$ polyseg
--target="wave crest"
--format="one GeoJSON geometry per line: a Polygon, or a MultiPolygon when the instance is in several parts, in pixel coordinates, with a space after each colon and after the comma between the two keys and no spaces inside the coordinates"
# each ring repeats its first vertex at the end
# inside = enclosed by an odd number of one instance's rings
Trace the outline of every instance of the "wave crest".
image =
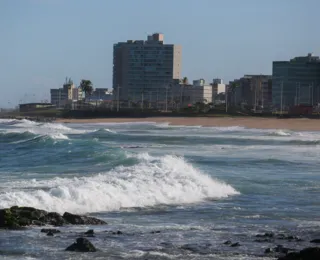
{"type": "Polygon", "coordinates": [[[15,205],[31,206],[47,210],[60,212],[69,211],[79,213],[119,210],[123,208],[154,206],[160,204],[177,204],[194,203],[207,199],[228,197],[227,196],[239,194],[234,188],[227,184],[213,179],[202,173],[182,158],[168,155],[159,158],[144,156],[137,165],[125,167],[120,166],[108,172],[99,174],[92,177],[70,178],[58,178],[48,181],[39,181],[15,183],[15,187],[23,186],[28,186],[34,190],[28,191],[10,191],[0,194],[0,207],[7,207],[15,205]],[[43,190],[44,186],[49,188],[43,190]]]}

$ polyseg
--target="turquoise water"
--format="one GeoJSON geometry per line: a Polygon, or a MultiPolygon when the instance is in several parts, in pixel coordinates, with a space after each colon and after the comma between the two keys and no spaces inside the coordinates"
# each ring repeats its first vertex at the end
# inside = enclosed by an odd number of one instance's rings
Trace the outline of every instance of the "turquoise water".
{"type": "MultiPolygon", "coordinates": [[[[260,243],[254,242],[256,234],[269,231],[300,236],[305,242],[293,242],[281,241],[283,245],[293,248],[300,248],[311,245],[307,242],[320,234],[320,176],[319,172],[320,132],[296,132],[285,130],[246,129],[240,126],[228,127],[172,126],[150,122],[114,124],[79,124],[37,123],[25,120],[0,120],[0,208],[16,205],[37,207],[49,211],[81,213],[98,217],[107,221],[109,225],[94,227],[97,236],[90,239],[100,251],[94,254],[95,259],[258,259],[274,259],[264,255],[264,249],[280,242],[260,243]],[[227,240],[240,242],[241,246],[233,248],[222,244],[227,240]],[[121,230],[124,235],[116,236],[107,232],[121,230]],[[155,235],[151,231],[161,231],[155,235]]],[[[6,259],[93,259],[93,254],[76,254],[64,252],[65,247],[73,242],[79,235],[90,227],[72,226],[62,228],[62,233],[54,237],[48,237],[35,227],[22,231],[0,231],[0,253],[6,259]]]]}

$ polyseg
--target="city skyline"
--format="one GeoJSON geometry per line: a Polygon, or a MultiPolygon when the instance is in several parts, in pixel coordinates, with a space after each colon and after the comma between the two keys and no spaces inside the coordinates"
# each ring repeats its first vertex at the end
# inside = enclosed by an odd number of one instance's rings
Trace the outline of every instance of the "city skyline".
{"type": "Polygon", "coordinates": [[[149,34],[160,32],[165,34],[167,42],[180,45],[183,49],[182,66],[182,76],[187,76],[190,80],[202,78],[209,82],[214,78],[222,78],[226,83],[245,74],[272,74],[272,61],[285,60],[311,52],[319,57],[320,51],[320,35],[315,33],[317,29],[317,20],[320,4],[317,0],[301,1],[297,0],[271,1],[264,3],[251,0],[240,1],[232,0],[223,3],[219,1],[174,1],[165,0],[160,3],[141,0],[135,2],[125,1],[126,7],[114,1],[97,1],[93,3],[86,1],[21,0],[13,1],[5,0],[0,2],[0,30],[2,37],[0,45],[0,59],[1,81],[3,85],[4,93],[0,98],[0,107],[14,106],[27,95],[30,99],[49,100],[50,89],[61,87],[66,76],[71,77],[77,85],[82,78],[89,78],[97,88],[112,88],[112,52],[113,44],[130,39],[144,39],[149,34]]]}

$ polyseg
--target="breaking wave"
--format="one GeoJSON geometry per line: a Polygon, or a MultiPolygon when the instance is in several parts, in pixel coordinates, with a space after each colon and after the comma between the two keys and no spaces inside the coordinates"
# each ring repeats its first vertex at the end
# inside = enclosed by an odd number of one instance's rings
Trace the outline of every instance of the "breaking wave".
{"type": "Polygon", "coordinates": [[[0,132],[0,142],[3,143],[19,144],[20,143],[30,142],[31,140],[34,142],[47,140],[48,138],[54,140],[67,140],[69,139],[67,135],[60,133],[51,133],[43,135],[37,134],[36,134],[32,131],[27,131],[21,132],[17,131],[5,132],[0,132]]]}
{"type": "Polygon", "coordinates": [[[125,208],[155,206],[161,204],[168,204],[166,205],[193,203],[208,199],[216,199],[238,194],[236,190],[229,185],[214,179],[203,173],[182,158],[174,156],[153,157],[147,154],[139,154],[138,159],[139,163],[132,166],[119,166],[110,171],[89,177],[73,178],[57,178],[47,181],[36,180],[11,183],[12,187],[20,189],[17,191],[9,189],[5,192],[0,193],[0,208],[16,205],[25,206],[31,206],[47,210],[61,212],[68,211],[80,213],[121,210],[125,208]],[[21,190],[23,186],[28,190],[21,190]]]}

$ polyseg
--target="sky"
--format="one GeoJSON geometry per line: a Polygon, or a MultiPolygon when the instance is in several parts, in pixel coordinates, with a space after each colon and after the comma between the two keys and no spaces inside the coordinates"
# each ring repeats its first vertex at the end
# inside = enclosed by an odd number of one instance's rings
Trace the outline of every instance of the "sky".
{"type": "Polygon", "coordinates": [[[66,77],[71,77],[77,86],[81,79],[90,79],[95,87],[112,88],[112,52],[114,43],[134,39],[139,40],[146,39],[148,34],[156,32],[164,33],[165,43],[178,44],[182,46],[182,75],[187,76],[190,80],[203,78],[210,82],[215,78],[222,78],[225,82],[249,74],[272,74],[272,60],[288,60],[296,56],[304,56],[310,52],[320,56],[320,0],[314,0],[149,0],[0,0],[0,107],[12,107],[21,102],[38,102],[50,99],[50,88],[59,88],[64,82],[66,77]]]}

